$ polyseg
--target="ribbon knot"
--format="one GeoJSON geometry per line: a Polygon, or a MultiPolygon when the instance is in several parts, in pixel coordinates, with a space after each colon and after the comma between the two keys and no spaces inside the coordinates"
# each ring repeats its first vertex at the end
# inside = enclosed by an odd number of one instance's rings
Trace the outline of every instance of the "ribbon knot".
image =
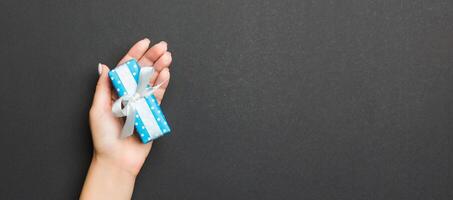
{"type": "Polygon", "coordinates": [[[133,100],[137,100],[141,98],[143,98],[140,94],[136,93],[135,94],[132,99],[133,100]]]}
{"type": "Polygon", "coordinates": [[[113,114],[117,117],[122,117],[126,116],[126,120],[122,129],[121,134],[121,138],[127,137],[133,134],[136,111],[136,107],[135,103],[140,100],[154,93],[155,90],[160,87],[164,83],[161,83],[153,87],[149,87],[149,82],[154,72],[154,68],[147,66],[140,69],[139,78],[136,89],[133,93],[129,92],[128,94],[122,96],[113,103],[112,110],[113,114]]]}

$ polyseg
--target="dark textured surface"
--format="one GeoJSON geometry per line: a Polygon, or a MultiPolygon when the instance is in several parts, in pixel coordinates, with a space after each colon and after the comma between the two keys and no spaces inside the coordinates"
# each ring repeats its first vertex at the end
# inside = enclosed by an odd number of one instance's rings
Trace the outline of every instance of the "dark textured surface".
{"type": "Polygon", "coordinates": [[[158,140],[137,181],[134,199],[383,199],[453,199],[452,158],[453,108],[453,4],[450,0],[353,1],[299,0],[289,1],[201,1],[197,0],[183,1],[29,1],[1,0],[0,5],[0,57],[2,62],[0,76],[0,125],[0,199],[73,199],[78,197],[89,163],[92,150],[87,116],[97,75],[97,62],[114,65],[133,42],[147,36],[154,41],[167,40],[174,57],[171,83],[162,107],[173,130],[171,135],[158,140]]]}

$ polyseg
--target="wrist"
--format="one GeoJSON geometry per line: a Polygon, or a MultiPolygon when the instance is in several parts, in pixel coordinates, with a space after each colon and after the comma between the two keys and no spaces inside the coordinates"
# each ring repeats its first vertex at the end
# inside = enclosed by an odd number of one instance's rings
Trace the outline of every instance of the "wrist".
{"type": "Polygon", "coordinates": [[[138,173],[133,170],[131,170],[127,167],[123,166],[123,164],[115,159],[114,159],[107,157],[94,153],[92,159],[90,166],[90,169],[93,168],[105,170],[128,179],[134,179],[137,177],[138,173]]]}
{"type": "Polygon", "coordinates": [[[80,198],[81,200],[90,199],[131,199],[136,177],[137,176],[113,163],[111,163],[108,159],[104,159],[94,155],[91,163],[89,169],[80,198]]]}

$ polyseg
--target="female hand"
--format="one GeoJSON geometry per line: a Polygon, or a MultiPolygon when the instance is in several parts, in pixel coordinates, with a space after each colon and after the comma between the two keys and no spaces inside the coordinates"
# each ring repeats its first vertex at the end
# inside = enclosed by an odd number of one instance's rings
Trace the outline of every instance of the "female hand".
{"type": "MultiPolygon", "coordinates": [[[[81,195],[81,199],[129,199],[132,194],[135,179],[151,149],[152,143],[144,144],[134,135],[124,139],[120,139],[120,134],[123,124],[124,119],[115,117],[112,113],[112,105],[116,95],[112,91],[111,83],[108,77],[109,67],[100,63],[98,68],[100,76],[97,84],[93,102],[89,115],[90,125],[94,147],[92,162],[81,195]]],[[[169,66],[172,60],[171,53],[167,51],[167,43],[162,41],[149,48],[150,40],[145,38],[133,45],[129,51],[121,60],[119,64],[131,59],[136,59],[140,66],[154,66],[156,72],[150,82],[152,86],[162,83],[164,84],[153,93],[160,104],[162,100],[170,78],[169,66]]]]}

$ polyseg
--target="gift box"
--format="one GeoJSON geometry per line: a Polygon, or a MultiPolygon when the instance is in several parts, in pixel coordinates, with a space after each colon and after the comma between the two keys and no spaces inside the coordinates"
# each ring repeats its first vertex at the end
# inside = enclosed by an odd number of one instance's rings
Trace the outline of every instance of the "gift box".
{"type": "MultiPolygon", "coordinates": [[[[139,98],[134,101],[134,111],[135,116],[133,120],[136,132],[143,143],[147,143],[170,132],[170,128],[154,94],[149,94],[151,95],[139,98]]],[[[118,66],[109,72],[109,76],[116,91],[119,97],[127,97],[135,94],[140,80],[140,76],[141,68],[135,59],[132,59],[118,66]]],[[[148,89],[151,87],[146,83],[148,89]]]]}

